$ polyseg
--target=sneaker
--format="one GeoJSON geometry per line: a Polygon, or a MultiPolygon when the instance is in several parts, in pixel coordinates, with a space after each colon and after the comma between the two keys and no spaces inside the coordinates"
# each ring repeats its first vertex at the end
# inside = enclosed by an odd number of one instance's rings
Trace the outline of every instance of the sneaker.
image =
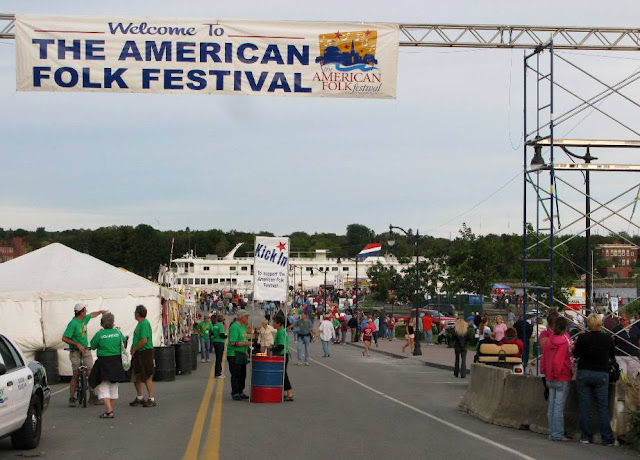
{"type": "Polygon", "coordinates": [[[156,407],[157,404],[156,403],[155,399],[148,399],[144,401],[143,406],[144,407],[156,407]]]}
{"type": "Polygon", "coordinates": [[[618,441],[616,440],[612,443],[603,443],[604,446],[611,447],[618,447],[620,445],[618,441]]]}
{"type": "Polygon", "coordinates": [[[580,443],[585,444],[590,444],[590,441],[587,439],[580,439],[580,443]]]}
{"type": "Polygon", "coordinates": [[[303,364],[300,362],[296,362],[296,366],[300,366],[303,364]]]}
{"type": "Polygon", "coordinates": [[[249,396],[243,393],[241,393],[238,397],[243,400],[249,400],[250,398],[249,396]]]}
{"type": "Polygon", "coordinates": [[[143,406],[145,401],[143,400],[145,399],[140,399],[136,397],[131,403],[130,401],[130,406],[134,407],[137,406],[143,406]]]}
{"type": "Polygon", "coordinates": [[[305,362],[305,366],[309,366],[311,364],[309,362],[305,362]]]}
{"type": "Polygon", "coordinates": [[[225,375],[218,375],[220,376],[215,376],[216,379],[224,379],[225,377],[225,375]]]}
{"type": "Polygon", "coordinates": [[[201,359],[201,363],[205,363],[205,359],[201,359]]]}
{"type": "Polygon", "coordinates": [[[70,397],[68,403],[69,407],[75,407],[76,405],[76,398],[74,397],[70,397]]]}
{"type": "Polygon", "coordinates": [[[206,359],[207,364],[208,363],[211,362],[210,359],[206,359]]]}
{"type": "Polygon", "coordinates": [[[232,399],[235,401],[240,401],[243,399],[238,395],[232,395],[232,399]]]}

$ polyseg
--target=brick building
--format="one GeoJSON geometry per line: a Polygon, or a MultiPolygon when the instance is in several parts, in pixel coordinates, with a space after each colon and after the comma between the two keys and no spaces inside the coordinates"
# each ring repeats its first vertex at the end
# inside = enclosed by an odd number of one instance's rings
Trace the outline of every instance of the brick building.
{"type": "Polygon", "coordinates": [[[621,278],[627,278],[631,277],[633,265],[634,267],[638,259],[638,253],[639,247],[632,244],[624,244],[617,243],[613,244],[603,244],[596,247],[602,259],[610,260],[613,262],[613,266],[607,268],[607,275],[616,275],[621,278]]]}
{"type": "Polygon", "coordinates": [[[11,242],[0,242],[0,263],[8,261],[25,254],[26,252],[26,248],[22,238],[18,237],[14,237],[11,242]]]}

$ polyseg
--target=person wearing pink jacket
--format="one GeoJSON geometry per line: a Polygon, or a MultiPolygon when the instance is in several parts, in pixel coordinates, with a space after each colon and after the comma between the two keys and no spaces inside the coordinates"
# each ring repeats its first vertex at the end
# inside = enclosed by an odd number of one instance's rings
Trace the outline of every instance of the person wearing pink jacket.
{"type": "Polygon", "coordinates": [[[549,439],[555,441],[568,441],[571,439],[564,436],[564,407],[569,391],[569,384],[571,380],[573,371],[570,348],[570,339],[566,336],[567,320],[563,317],[557,317],[554,328],[554,335],[549,338],[544,349],[544,366],[543,371],[546,377],[546,384],[549,389],[548,409],[549,439]]]}

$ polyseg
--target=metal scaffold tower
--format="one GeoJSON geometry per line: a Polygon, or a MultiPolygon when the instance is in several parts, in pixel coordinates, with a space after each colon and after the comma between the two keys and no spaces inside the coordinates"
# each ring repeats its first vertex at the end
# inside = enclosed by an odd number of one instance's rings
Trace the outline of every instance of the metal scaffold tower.
{"type": "MultiPolygon", "coordinates": [[[[524,56],[523,240],[523,312],[526,316],[528,304],[534,304],[537,317],[541,307],[568,307],[561,298],[556,277],[556,263],[569,263],[585,282],[586,316],[593,310],[593,285],[594,273],[591,238],[592,229],[598,228],[628,243],[633,244],[625,233],[616,231],[609,221],[616,220],[636,229],[640,228],[632,219],[640,185],[627,175],[624,179],[611,177],[606,187],[599,180],[601,194],[607,192],[603,188],[621,188],[612,193],[613,197],[606,199],[597,198],[591,187],[591,173],[619,173],[640,171],[640,158],[634,156],[640,150],[640,131],[618,114],[625,105],[632,109],[640,109],[640,105],[630,94],[630,85],[640,78],[640,68],[616,83],[611,84],[557,50],[552,40],[524,56]],[[630,137],[623,139],[565,137],[558,136],[558,129],[568,128],[569,120],[577,121],[570,133],[592,114],[594,119],[584,131],[588,133],[614,132],[630,137]],[[575,87],[576,75],[570,80],[572,84],[558,78],[559,66],[562,66],[563,78],[573,72],[595,84],[593,95],[584,95],[575,87]],[[585,237],[584,260],[580,260],[566,251],[565,245],[581,234],[585,237]],[[613,204],[630,194],[632,199],[619,206],[613,204]],[[567,230],[573,231],[573,235],[560,239],[567,230]],[[569,223],[561,219],[561,208],[563,219],[566,213],[570,215],[569,223]],[[575,184],[576,174],[582,184],[575,184]],[[531,206],[530,200],[535,199],[535,205],[531,206]],[[591,156],[597,151],[599,157],[591,156]]],[[[537,363],[538,349],[534,351],[537,363]]]]}

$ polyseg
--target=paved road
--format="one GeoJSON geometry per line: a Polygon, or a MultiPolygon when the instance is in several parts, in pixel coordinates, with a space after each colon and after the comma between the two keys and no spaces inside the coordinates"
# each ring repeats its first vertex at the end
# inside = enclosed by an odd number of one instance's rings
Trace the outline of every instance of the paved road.
{"type": "MultiPolygon", "coordinates": [[[[56,386],[51,406],[46,415],[42,441],[35,453],[46,459],[93,458],[177,459],[184,458],[241,459],[259,458],[296,459],[396,457],[401,458],[490,458],[511,459],[534,458],[638,458],[626,449],[568,443],[553,443],[541,435],[486,424],[458,411],[457,406],[467,386],[467,381],[452,378],[451,372],[426,366],[417,360],[393,358],[379,353],[365,359],[357,347],[333,345],[331,358],[323,358],[320,344],[314,343],[311,366],[290,366],[290,376],[294,390],[295,402],[279,404],[257,404],[231,401],[229,380],[211,380],[210,364],[200,364],[195,374],[178,378],[177,382],[157,384],[158,408],[130,408],[127,403],[134,397],[133,385],[121,385],[121,397],[114,421],[97,419],[103,407],[66,408],[67,393],[62,385],[56,386]]],[[[22,453],[11,450],[9,440],[0,440],[0,458],[14,458],[22,453]]]]}

